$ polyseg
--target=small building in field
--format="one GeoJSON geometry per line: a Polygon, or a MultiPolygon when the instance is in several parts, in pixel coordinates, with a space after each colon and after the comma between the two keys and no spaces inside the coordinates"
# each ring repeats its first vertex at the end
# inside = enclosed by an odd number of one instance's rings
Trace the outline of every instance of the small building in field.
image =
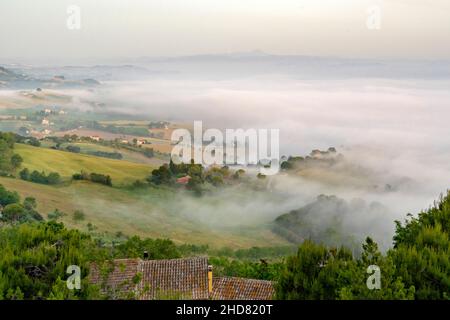
{"type": "Polygon", "coordinates": [[[148,142],[144,139],[139,139],[136,141],[136,145],[139,146],[146,144],[148,142]]]}
{"type": "Polygon", "coordinates": [[[184,185],[188,184],[191,178],[189,175],[186,175],[186,176],[178,178],[176,181],[177,184],[180,184],[184,185]]]}
{"type": "Polygon", "coordinates": [[[49,126],[50,125],[50,121],[48,119],[44,118],[43,120],[42,118],[41,124],[45,126],[49,126]]]}
{"type": "Polygon", "coordinates": [[[91,137],[90,135],[90,139],[94,140],[92,141],[98,141],[96,142],[100,141],[100,137],[96,135],[92,135],[91,137]]]}

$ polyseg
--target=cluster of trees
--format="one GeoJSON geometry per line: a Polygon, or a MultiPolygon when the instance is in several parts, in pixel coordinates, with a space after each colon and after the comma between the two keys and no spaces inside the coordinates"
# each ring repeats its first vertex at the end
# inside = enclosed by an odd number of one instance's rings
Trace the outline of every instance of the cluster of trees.
{"type": "Polygon", "coordinates": [[[165,164],[152,171],[151,175],[147,178],[148,182],[158,185],[166,185],[173,186],[176,182],[177,178],[189,176],[189,180],[186,186],[186,188],[193,191],[197,194],[201,194],[204,190],[203,186],[206,182],[216,187],[223,185],[227,179],[240,179],[245,173],[245,171],[241,169],[233,173],[229,169],[227,166],[219,167],[212,167],[207,170],[200,164],[195,164],[193,160],[188,164],[183,163],[179,164],[175,164],[171,159],[169,164],[165,164]]]}
{"type": "Polygon", "coordinates": [[[204,182],[204,167],[200,164],[195,164],[193,160],[188,164],[180,163],[182,164],[176,164],[171,160],[169,164],[165,164],[156,169],[152,171],[151,176],[149,176],[147,180],[151,183],[158,185],[174,185],[177,178],[186,176],[190,177],[187,187],[194,190],[200,191],[200,187],[204,182]]]}
{"type": "Polygon", "coordinates": [[[18,154],[14,154],[14,146],[16,139],[16,135],[11,133],[6,133],[0,132],[0,175],[7,175],[11,174],[20,167],[23,161],[22,157],[18,154]]]}
{"type": "Polygon", "coordinates": [[[102,184],[108,186],[112,186],[112,180],[110,176],[108,175],[101,174],[97,173],[92,173],[88,174],[87,172],[81,171],[81,173],[76,173],[72,176],[73,180],[84,180],[102,184]]]}
{"type": "MultiPolygon", "coordinates": [[[[61,144],[64,143],[73,142],[78,140],[86,140],[92,142],[97,142],[90,138],[86,137],[82,139],[75,135],[66,135],[63,137],[48,137],[47,139],[54,142],[55,146],[51,147],[52,149],[61,150],[65,150],[69,152],[76,153],[81,153],[81,149],[79,146],[71,144],[67,146],[63,149],[61,149],[61,144]]],[[[117,152],[93,151],[89,151],[87,152],[83,152],[89,155],[113,159],[117,159],[119,160],[123,158],[122,154],[117,152]]],[[[107,144],[107,142],[103,142],[102,144],[107,144]]]]}
{"type": "Polygon", "coordinates": [[[417,218],[410,216],[403,224],[396,220],[396,232],[394,238],[394,248],[388,252],[389,257],[393,260],[396,267],[396,274],[401,277],[407,286],[414,286],[416,292],[414,296],[418,299],[450,299],[450,191],[446,196],[441,198],[433,207],[419,214],[417,218]]]}
{"type": "Polygon", "coordinates": [[[52,172],[47,175],[45,172],[40,172],[36,170],[35,170],[31,172],[28,168],[24,168],[19,174],[20,178],[23,180],[42,184],[53,185],[61,183],[61,176],[56,172],[52,172]]]}
{"type": "Polygon", "coordinates": [[[7,228],[0,228],[0,299],[92,299],[100,297],[99,290],[89,284],[87,277],[89,270],[89,263],[99,258],[102,254],[101,250],[90,237],[76,230],[68,230],[61,224],[54,221],[48,222],[17,224],[7,228]],[[78,265],[81,270],[81,290],[69,290],[66,285],[67,275],[66,271],[69,265],[78,265]]]}
{"type": "MultiPolygon", "coordinates": [[[[38,147],[42,145],[41,144],[39,140],[37,138],[24,136],[15,134],[14,136],[15,142],[29,145],[38,147]]],[[[25,129],[27,130],[26,127],[25,129]]]]}
{"type": "MultiPolygon", "coordinates": [[[[87,151],[86,154],[95,156],[113,159],[117,159],[119,160],[123,158],[122,154],[117,152],[94,151],[87,151]]],[[[65,149],[70,152],[76,153],[80,153],[81,152],[81,148],[79,146],[73,145],[68,145],[65,149]]]]}
{"type": "Polygon", "coordinates": [[[75,153],[79,153],[81,152],[81,148],[77,146],[73,145],[68,145],[66,148],[67,151],[70,152],[75,153]]]}
{"type": "MultiPolygon", "coordinates": [[[[61,145],[65,143],[70,143],[80,141],[84,141],[109,147],[126,149],[131,151],[140,153],[149,158],[154,157],[156,152],[151,148],[144,148],[137,143],[137,139],[133,139],[133,144],[123,143],[121,139],[109,140],[104,140],[96,141],[89,137],[80,137],[74,134],[75,135],[65,135],[62,137],[47,137],[46,140],[53,142],[56,146],[50,147],[57,150],[61,150],[61,145]]],[[[94,151],[90,152],[86,152],[86,154],[115,159],[122,159],[123,155],[118,152],[113,152],[94,151]]],[[[64,150],[71,152],[78,153],[82,152],[81,148],[75,145],[68,145],[64,150]]]]}
{"type": "Polygon", "coordinates": [[[270,263],[263,259],[259,261],[233,259],[226,257],[209,257],[209,263],[214,266],[214,276],[230,276],[254,279],[258,279],[276,281],[280,273],[284,266],[282,261],[278,261],[270,263]]]}
{"type": "Polygon", "coordinates": [[[96,121],[87,121],[86,123],[86,127],[91,129],[104,131],[117,134],[130,135],[147,137],[151,136],[147,128],[143,127],[131,126],[116,126],[111,124],[105,125],[103,125],[96,121]]]}
{"type": "Polygon", "coordinates": [[[88,277],[91,263],[95,262],[100,265],[108,264],[111,259],[125,257],[142,257],[143,250],[148,250],[151,259],[164,259],[181,257],[175,245],[171,240],[155,239],[141,239],[134,237],[120,245],[112,248],[105,247],[102,242],[94,239],[88,235],[77,230],[69,230],[61,223],[54,221],[47,222],[15,224],[7,228],[0,228],[0,299],[58,299],[108,299],[108,293],[101,292],[99,287],[90,283],[88,277]],[[73,265],[80,267],[81,275],[81,290],[68,290],[66,283],[68,277],[67,268],[73,265]]]}
{"type": "Polygon", "coordinates": [[[37,204],[35,198],[31,197],[26,197],[22,203],[20,197],[17,192],[12,192],[5,189],[3,185],[0,185],[0,221],[7,223],[17,223],[31,221],[42,221],[43,219],[41,215],[36,211],[37,204]]]}
{"type": "Polygon", "coordinates": [[[166,239],[149,239],[151,238],[142,239],[137,236],[133,236],[124,242],[114,246],[114,249],[112,253],[115,258],[142,258],[145,250],[148,254],[148,259],[170,259],[181,258],[182,256],[180,251],[173,241],[166,239]]]}
{"type": "Polygon", "coordinates": [[[107,158],[120,160],[124,158],[123,157],[121,153],[115,152],[96,151],[89,151],[91,152],[87,152],[87,154],[95,156],[107,158]]]}
{"type": "Polygon", "coordinates": [[[450,299],[450,191],[446,197],[442,197],[432,208],[419,214],[417,218],[411,217],[403,223],[396,221],[396,230],[394,238],[394,247],[384,255],[379,252],[377,244],[368,237],[363,245],[363,251],[361,257],[355,258],[347,248],[331,248],[308,241],[300,245],[297,255],[288,258],[285,267],[279,276],[277,288],[277,298],[282,299],[450,299]],[[371,289],[367,284],[368,274],[366,269],[370,266],[375,266],[379,268],[381,278],[380,289],[371,289]]]}
{"type": "Polygon", "coordinates": [[[382,256],[379,252],[376,243],[368,237],[363,246],[364,250],[361,258],[355,259],[350,251],[344,247],[338,248],[329,248],[320,244],[316,244],[308,240],[300,245],[297,255],[288,258],[284,269],[281,273],[277,285],[277,299],[311,300],[324,299],[328,300],[345,299],[414,299],[414,286],[406,286],[401,277],[395,274],[395,267],[391,258],[382,256]],[[381,284],[381,289],[375,289],[367,286],[367,268],[374,265],[380,268],[382,277],[381,284]]]}
{"type": "Polygon", "coordinates": [[[288,158],[281,162],[280,168],[283,170],[301,169],[309,166],[320,165],[330,165],[335,163],[343,159],[343,157],[341,154],[337,154],[337,150],[333,147],[329,147],[326,151],[317,150],[313,150],[310,154],[305,157],[297,156],[289,156],[288,158]]]}

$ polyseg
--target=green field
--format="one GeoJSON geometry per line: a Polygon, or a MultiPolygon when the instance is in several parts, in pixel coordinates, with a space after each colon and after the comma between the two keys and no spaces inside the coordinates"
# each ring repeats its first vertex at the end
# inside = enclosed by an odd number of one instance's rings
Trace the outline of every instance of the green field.
{"type": "Polygon", "coordinates": [[[110,175],[112,177],[113,185],[117,185],[129,184],[137,180],[144,180],[150,173],[154,167],[149,165],[136,163],[128,161],[111,159],[93,156],[61,151],[43,148],[35,147],[23,144],[15,144],[15,152],[21,155],[24,160],[22,167],[31,170],[43,171],[47,173],[52,172],[57,172],[65,179],[69,179],[73,174],[82,171],[93,172],[110,175]]]}
{"type": "Polygon", "coordinates": [[[85,142],[77,142],[75,143],[65,143],[61,145],[61,148],[64,148],[70,145],[80,147],[81,153],[86,154],[97,151],[107,152],[111,153],[115,152],[119,153],[124,157],[120,160],[123,160],[138,163],[151,165],[154,166],[158,166],[162,165],[163,161],[155,157],[153,158],[149,158],[142,154],[143,153],[135,152],[122,148],[116,148],[108,146],[103,146],[103,145],[85,142]]]}
{"type": "Polygon", "coordinates": [[[212,227],[209,223],[213,215],[196,215],[195,206],[183,213],[177,205],[182,200],[192,201],[199,205],[208,200],[179,194],[181,190],[149,187],[134,191],[120,186],[130,183],[138,179],[145,179],[152,170],[152,166],[121,160],[116,160],[20,144],[16,144],[13,150],[24,158],[22,168],[47,172],[57,172],[65,179],[66,183],[54,186],[43,185],[18,179],[0,177],[0,183],[9,190],[18,192],[22,198],[29,196],[36,198],[39,212],[47,219],[47,214],[57,209],[67,214],[60,219],[69,227],[77,228],[101,237],[113,239],[118,231],[127,236],[138,235],[142,237],[161,238],[169,238],[178,243],[208,244],[212,248],[230,247],[235,248],[246,248],[254,246],[270,246],[285,245],[287,242],[272,232],[269,225],[262,223],[255,225],[251,223],[244,226],[226,227],[219,225],[212,227]],[[81,170],[111,175],[114,187],[109,187],[85,181],[70,181],[70,177],[81,170]],[[74,221],[73,216],[74,210],[82,210],[85,214],[85,219],[81,221],[74,221]],[[93,230],[88,230],[87,223],[95,225],[93,230]]]}
{"type": "Polygon", "coordinates": [[[163,238],[169,238],[178,243],[208,244],[212,248],[230,247],[235,248],[246,248],[254,246],[270,246],[285,245],[287,242],[271,232],[266,225],[228,229],[213,229],[196,220],[190,220],[170,208],[170,203],[177,201],[177,193],[172,191],[151,188],[136,192],[123,189],[113,188],[81,181],[62,186],[50,186],[38,184],[17,179],[0,177],[0,183],[9,190],[18,192],[22,198],[29,196],[35,197],[38,203],[38,210],[47,219],[47,214],[56,208],[68,214],[61,219],[68,227],[81,229],[88,232],[87,223],[92,223],[95,227],[94,234],[109,238],[113,238],[118,231],[128,236],[137,235],[142,237],[163,238]],[[72,215],[75,210],[83,210],[86,216],[83,221],[75,222],[72,215]]]}

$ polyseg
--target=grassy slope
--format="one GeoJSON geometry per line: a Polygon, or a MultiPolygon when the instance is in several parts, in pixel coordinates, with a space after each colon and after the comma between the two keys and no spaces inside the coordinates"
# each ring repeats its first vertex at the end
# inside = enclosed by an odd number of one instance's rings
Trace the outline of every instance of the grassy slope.
{"type": "Polygon", "coordinates": [[[46,173],[53,172],[58,172],[64,178],[68,179],[75,173],[82,170],[110,175],[114,185],[128,184],[138,179],[145,179],[150,173],[153,168],[149,165],[141,164],[120,160],[109,159],[86,155],[35,147],[22,144],[15,144],[15,152],[21,155],[24,160],[22,167],[32,170],[45,171],[46,173]]]}
{"type": "Polygon", "coordinates": [[[65,148],[69,145],[72,145],[80,147],[81,153],[85,153],[99,151],[107,152],[111,153],[116,152],[122,154],[123,157],[122,160],[154,166],[161,166],[164,162],[157,158],[149,158],[140,153],[131,151],[123,148],[116,148],[108,146],[105,146],[97,144],[85,142],[78,142],[76,143],[65,143],[61,145],[61,148],[65,148]]]}
{"type": "Polygon", "coordinates": [[[218,248],[226,246],[236,248],[243,248],[255,246],[273,246],[286,244],[286,241],[275,235],[265,226],[250,228],[241,228],[241,230],[215,230],[202,226],[197,222],[190,221],[176,213],[166,211],[159,203],[163,201],[176,201],[175,196],[167,191],[151,189],[145,190],[140,194],[122,189],[112,188],[87,182],[75,182],[70,185],[56,187],[37,184],[16,179],[0,177],[0,184],[4,185],[7,189],[17,191],[22,197],[29,196],[35,197],[38,202],[38,210],[45,216],[56,208],[68,214],[61,219],[68,226],[86,231],[88,221],[98,228],[93,232],[112,237],[116,232],[120,231],[127,235],[138,235],[142,237],[150,237],[169,238],[178,243],[208,244],[212,247],[218,248]],[[85,220],[76,223],[72,217],[73,212],[78,209],[83,210],[86,216],[85,220]]]}

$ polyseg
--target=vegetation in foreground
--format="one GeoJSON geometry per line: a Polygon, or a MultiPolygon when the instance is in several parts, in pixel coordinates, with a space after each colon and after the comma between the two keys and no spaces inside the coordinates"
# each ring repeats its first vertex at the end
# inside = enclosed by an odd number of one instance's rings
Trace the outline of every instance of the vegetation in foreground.
{"type": "MultiPolygon", "coordinates": [[[[88,232],[69,229],[56,221],[68,215],[62,211],[55,209],[47,214],[48,221],[39,213],[37,200],[30,194],[22,200],[17,192],[11,191],[0,185],[0,299],[92,299],[109,298],[100,294],[98,289],[87,282],[90,262],[110,259],[140,257],[143,251],[149,251],[151,259],[175,258],[184,256],[208,254],[217,274],[277,281],[277,299],[450,299],[450,243],[449,239],[450,219],[450,192],[430,209],[402,223],[397,222],[393,248],[383,255],[379,252],[377,243],[368,237],[362,247],[362,253],[355,257],[347,247],[335,248],[307,240],[301,243],[295,256],[291,247],[273,248],[254,248],[249,250],[211,249],[207,246],[179,245],[168,239],[141,239],[137,236],[130,238],[118,233],[113,240],[91,235],[96,228],[90,221],[86,224],[88,232]],[[82,267],[83,286],[81,291],[68,290],[65,284],[66,268],[73,263],[82,267]],[[381,289],[370,290],[366,284],[368,266],[378,266],[381,272],[381,289]]],[[[242,179],[243,172],[232,173],[225,167],[204,171],[202,167],[194,164],[175,165],[171,163],[154,170],[148,179],[149,183],[159,186],[172,188],[180,177],[190,176],[186,187],[200,196],[208,186],[214,187],[242,179]]],[[[32,163],[23,151],[34,147],[23,145],[14,149],[16,136],[3,132],[0,136],[0,172],[5,176],[15,176],[22,165],[32,163]]],[[[31,171],[23,169],[20,173],[22,179],[44,184],[59,184],[60,174],[35,170],[31,171]]],[[[75,177],[111,186],[112,182],[110,175],[82,172],[75,177]]],[[[75,226],[85,222],[86,214],[77,208],[69,218],[75,226]]],[[[290,214],[287,219],[303,213],[299,211],[290,214]]],[[[82,156],[64,152],[72,156],[82,156]]]]}
{"type": "Polygon", "coordinates": [[[63,224],[53,221],[43,222],[41,216],[35,210],[35,201],[28,199],[22,202],[16,193],[0,188],[0,201],[4,206],[0,231],[0,299],[108,299],[99,293],[99,288],[89,284],[87,278],[90,263],[114,258],[139,257],[143,251],[149,251],[151,259],[175,258],[183,256],[205,254],[213,255],[209,261],[216,266],[219,274],[273,280],[277,281],[276,290],[276,299],[450,299],[450,192],[427,211],[420,213],[417,218],[411,217],[403,223],[397,222],[393,248],[384,255],[379,252],[376,243],[368,237],[362,247],[362,255],[356,258],[346,247],[334,248],[306,241],[299,246],[297,254],[283,259],[279,258],[273,248],[242,251],[209,251],[208,247],[191,245],[178,246],[168,239],[142,239],[135,237],[113,246],[77,230],[69,230],[63,224]],[[64,281],[67,277],[66,268],[74,263],[82,267],[82,290],[68,290],[64,281]],[[381,271],[381,289],[370,290],[366,284],[367,268],[370,264],[378,266],[381,271]]]}

